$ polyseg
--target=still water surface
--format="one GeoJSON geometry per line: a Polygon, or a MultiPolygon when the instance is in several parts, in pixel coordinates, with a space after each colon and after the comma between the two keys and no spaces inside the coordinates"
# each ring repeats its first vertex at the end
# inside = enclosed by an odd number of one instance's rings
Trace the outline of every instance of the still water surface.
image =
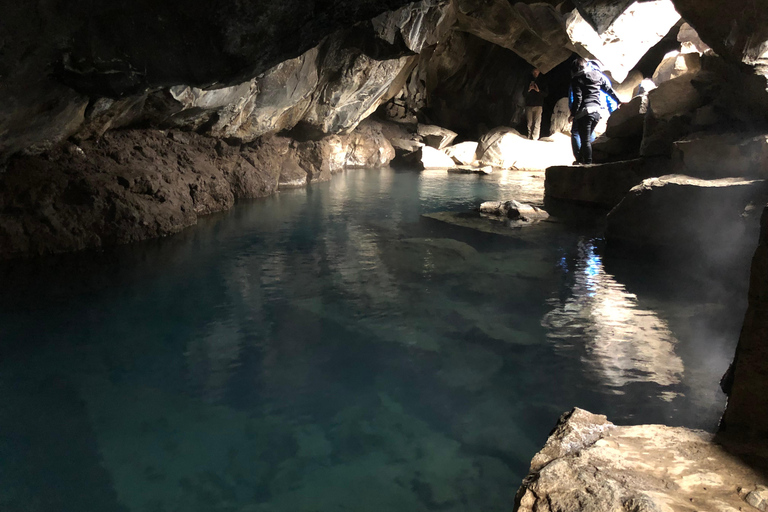
{"type": "Polygon", "coordinates": [[[520,185],[539,186],[524,173],[504,173],[491,177],[382,170],[348,171],[328,183],[243,204],[178,236],[105,253],[69,256],[31,265],[4,265],[0,314],[0,511],[100,512],[507,511],[531,459],[562,412],[576,406],[607,415],[616,423],[658,422],[714,430],[725,400],[716,385],[732,355],[744,310],[746,269],[725,284],[703,282],[693,263],[680,268],[606,255],[599,224],[546,222],[500,236],[476,232],[422,217],[432,212],[470,210],[482,201],[524,196],[520,185]]]}

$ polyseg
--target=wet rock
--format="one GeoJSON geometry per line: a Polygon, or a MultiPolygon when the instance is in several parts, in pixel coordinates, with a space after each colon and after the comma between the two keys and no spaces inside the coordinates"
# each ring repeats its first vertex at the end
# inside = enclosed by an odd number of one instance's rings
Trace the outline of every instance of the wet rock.
{"type": "Polygon", "coordinates": [[[642,182],[652,170],[646,167],[641,159],[611,163],[579,166],[555,166],[548,168],[546,172],[545,189],[546,196],[555,199],[585,203],[611,208],[619,203],[632,188],[642,182]]]}
{"type": "Polygon", "coordinates": [[[456,164],[471,165],[476,161],[476,153],[478,146],[477,142],[468,141],[444,148],[443,151],[447,156],[453,159],[456,164]]]}
{"type": "MultiPolygon", "coordinates": [[[[593,57],[599,59],[615,81],[623,82],[630,71],[646,53],[649,49],[658,43],[681,18],[670,0],[656,0],[645,2],[636,2],[621,13],[610,26],[598,33],[582,16],[579,11],[573,11],[566,20],[566,24],[568,35],[578,53],[586,57],[593,57]]],[[[582,6],[587,2],[579,2],[582,6]]]]}
{"type": "Polygon", "coordinates": [[[602,417],[577,409],[562,418],[542,451],[534,457],[530,471],[516,495],[516,510],[520,512],[547,510],[575,511],[582,510],[667,511],[694,507],[698,510],[739,510],[744,502],[736,489],[743,487],[754,487],[765,484],[765,477],[730,454],[707,433],[658,425],[615,426],[602,417]]]}
{"type": "Polygon", "coordinates": [[[548,213],[537,207],[533,206],[513,200],[508,201],[495,201],[485,202],[480,205],[479,210],[481,213],[515,220],[520,220],[526,222],[531,222],[537,220],[543,220],[549,217],[548,213]]]}
{"type": "Polygon", "coordinates": [[[606,237],[609,243],[622,243],[640,247],[673,250],[681,254],[687,251],[700,253],[705,252],[711,262],[728,261],[753,242],[757,235],[759,223],[755,216],[747,214],[744,209],[751,203],[762,204],[766,202],[768,190],[764,181],[739,178],[730,178],[707,180],[680,175],[669,175],[645,180],[631,190],[620,204],[609,213],[606,231],[606,237]]]}
{"type": "Polygon", "coordinates": [[[674,143],[673,157],[682,163],[685,174],[702,178],[745,177],[760,178],[768,178],[768,135],[762,135],[751,136],[741,133],[712,134],[703,133],[691,135],[688,139],[680,141],[674,143]]]}

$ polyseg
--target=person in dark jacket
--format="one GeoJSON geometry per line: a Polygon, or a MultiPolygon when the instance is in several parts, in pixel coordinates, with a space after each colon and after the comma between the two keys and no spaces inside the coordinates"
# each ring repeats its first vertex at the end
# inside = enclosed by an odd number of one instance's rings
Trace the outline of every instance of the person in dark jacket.
{"type": "Polygon", "coordinates": [[[592,148],[591,135],[600,118],[599,112],[602,104],[601,91],[603,91],[620,105],[620,101],[607,78],[597,70],[587,64],[587,60],[579,58],[574,61],[571,68],[572,74],[571,87],[573,94],[573,101],[571,105],[571,118],[578,132],[581,144],[580,153],[577,159],[577,163],[592,164],[592,148]]]}
{"type": "Polygon", "coordinates": [[[528,134],[528,138],[534,140],[539,139],[544,100],[547,95],[547,89],[541,78],[540,70],[534,68],[531,74],[531,78],[525,96],[526,111],[528,134]]]}

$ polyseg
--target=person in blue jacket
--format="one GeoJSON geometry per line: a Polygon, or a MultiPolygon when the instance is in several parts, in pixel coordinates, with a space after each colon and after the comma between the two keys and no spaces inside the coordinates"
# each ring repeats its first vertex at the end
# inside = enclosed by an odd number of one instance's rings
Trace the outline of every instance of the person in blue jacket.
{"type": "Polygon", "coordinates": [[[621,102],[613,90],[609,80],[601,71],[599,64],[594,61],[587,61],[583,59],[576,59],[572,65],[572,81],[569,93],[569,103],[572,121],[571,135],[572,148],[576,164],[585,163],[592,163],[592,151],[591,145],[595,138],[594,130],[600,118],[599,109],[607,109],[611,114],[619,107],[621,102]],[[577,96],[578,104],[574,105],[577,96]]]}

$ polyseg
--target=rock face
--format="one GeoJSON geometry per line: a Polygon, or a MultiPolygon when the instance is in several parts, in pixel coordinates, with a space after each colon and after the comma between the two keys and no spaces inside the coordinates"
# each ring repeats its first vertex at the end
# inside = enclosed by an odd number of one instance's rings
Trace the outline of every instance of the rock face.
{"type": "Polygon", "coordinates": [[[515,510],[522,512],[547,511],[624,511],[633,512],[687,510],[746,510],[747,500],[757,501],[767,478],[746,466],[713,440],[712,435],[699,431],[655,425],[615,426],[604,417],[577,408],[563,416],[542,450],[533,458],[530,471],[517,493],[515,510]]]}
{"type": "Polygon", "coordinates": [[[732,176],[751,178],[768,178],[768,135],[763,134],[751,136],[743,134],[713,134],[702,133],[695,134],[684,140],[674,143],[673,158],[680,162],[686,174],[702,178],[718,178],[732,176]]]}
{"type": "MultiPolygon", "coordinates": [[[[679,20],[680,16],[670,0],[656,0],[645,2],[636,2],[620,14],[610,26],[598,33],[576,10],[568,16],[566,23],[568,35],[580,55],[599,59],[615,81],[623,82],[630,71],[650,48],[660,41],[679,20]]],[[[624,2],[610,5],[621,6],[624,2]]],[[[577,2],[582,6],[588,2],[577,2]]]]}
{"type": "Polygon", "coordinates": [[[376,126],[367,124],[349,136],[331,136],[319,141],[299,143],[283,137],[263,138],[251,145],[233,145],[196,134],[176,131],[132,130],[108,132],[98,141],[85,141],[80,145],[68,144],[44,156],[29,156],[13,159],[0,180],[0,258],[53,253],[116,245],[170,235],[196,223],[198,216],[229,209],[237,199],[267,196],[281,187],[297,186],[328,179],[346,166],[363,165],[367,166],[386,165],[395,153],[376,126]]]}
{"type": "Polygon", "coordinates": [[[729,261],[754,243],[759,229],[758,213],[751,204],[765,204],[768,200],[766,182],[762,180],[751,180],[740,178],[728,178],[713,180],[706,180],[679,175],[671,175],[648,179],[631,190],[618,206],[610,212],[605,236],[610,243],[623,243],[638,247],[672,250],[679,254],[690,252],[706,253],[711,262],[729,261]]]}
{"type": "Polygon", "coordinates": [[[768,398],[764,392],[768,383],[768,206],[762,214],[759,244],[752,260],[748,306],[734,361],[731,368],[731,382],[725,391],[729,394],[728,404],[722,422],[721,427],[729,438],[756,439],[765,439],[768,434],[768,398]]]}
{"type": "Polygon", "coordinates": [[[643,181],[653,170],[647,167],[641,159],[627,161],[583,166],[554,166],[547,169],[545,183],[545,195],[550,198],[561,200],[592,204],[598,206],[611,208],[618,204],[631,189],[643,181]]]}

